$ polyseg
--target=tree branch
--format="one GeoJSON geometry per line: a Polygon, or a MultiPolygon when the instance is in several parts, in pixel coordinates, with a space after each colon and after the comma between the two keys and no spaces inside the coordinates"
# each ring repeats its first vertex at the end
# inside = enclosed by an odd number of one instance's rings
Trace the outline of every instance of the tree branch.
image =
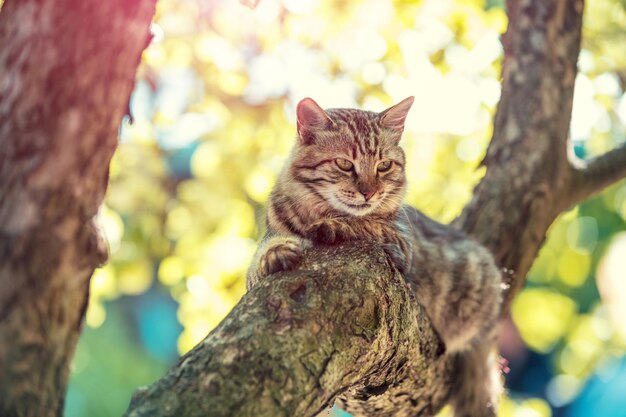
{"type": "Polygon", "coordinates": [[[598,157],[588,160],[576,159],[573,156],[571,160],[572,170],[572,177],[570,185],[570,191],[572,199],[572,204],[576,203],[600,191],[606,187],[626,177],[626,142],[616,148],[598,157]]]}
{"type": "Polygon", "coordinates": [[[422,411],[431,416],[442,405],[448,393],[442,390],[451,376],[449,363],[443,354],[443,347],[405,280],[392,269],[383,250],[375,245],[353,245],[315,248],[308,252],[299,270],[270,276],[254,287],[208,337],[187,354],[163,378],[148,389],[135,393],[126,417],[286,416],[314,416],[329,406],[342,394],[359,399],[365,409],[373,413],[355,415],[413,416],[422,411]],[[391,391],[398,395],[384,396],[385,401],[378,400],[391,391]]]}

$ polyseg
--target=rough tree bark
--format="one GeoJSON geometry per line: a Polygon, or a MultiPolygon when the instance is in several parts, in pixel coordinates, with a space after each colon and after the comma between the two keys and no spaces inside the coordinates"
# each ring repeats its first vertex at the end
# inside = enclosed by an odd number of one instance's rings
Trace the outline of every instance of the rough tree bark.
{"type": "Polygon", "coordinates": [[[579,201],[572,194],[572,177],[573,169],[568,157],[568,137],[578,56],[580,47],[583,0],[518,1],[507,1],[509,26],[503,42],[505,52],[502,77],[502,96],[496,112],[493,137],[484,160],[487,170],[486,175],[476,188],[472,199],[455,223],[459,227],[476,238],[493,252],[497,262],[511,274],[508,296],[509,301],[523,285],[525,277],[545,237],[548,227],[563,210],[579,201]]]}
{"type": "MultiPolygon", "coordinates": [[[[73,351],[87,299],[88,277],[104,255],[91,222],[106,186],[106,168],[115,144],[115,131],[125,108],[140,52],[146,41],[154,3],[148,0],[99,2],[8,0],[0,14],[0,302],[0,414],[10,416],[53,416],[61,413],[69,360],[73,351]]],[[[220,325],[153,386],[137,391],[126,415],[132,416],[313,416],[341,394],[359,399],[379,416],[432,415],[446,400],[455,365],[442,351],[442,347],[404,279],[391,268],[379,247],[349,246],[312,249],[299,271],[275,275],[248,293],[220,325]]],[[[495,122],[494,135],[485,160],[488,172],[456,224],[493,250],[499,263],[511,271],[509,301],[520,287],[553,219],[564,209],[626,175],[626,151],[623,147],[593,161],[568,161],[566,149],[583,5],[582,0],[509,0],[510,25],[505,40],[502,96],[495,122]]]]}
{"type": "Polygon", "coordinates": [[[152,388],[135,392],[128,415],[133,417],[146,416],[314,416],[331,404],[337,396],[350,390],[357,397],[380,396],[391,386],[406,380],[411,385],[395,399],[401,406],[409,400],[413,406],[396,409],[395,417],[415,415],[415,408],[430,413],[442,402],[447,393],[439,388],[448,384],[447,362],[442,359],[443,347],[405,280],[393,270],[381,247],[346,245],[341,247],[324,247],[311,250],[298,271],[278,274],[260,284],[247,294],[211,335],[191,351],[152,388]]]}
{"type": "Polygon", "coordinates": [[[89,279],[95,267],[106,259],[106,246],[92,222],[104,195],[108,179],[108,165],[117,143],[117,131],[128,102],[140,56],[149,38],[149,24],[154,11],[154,1],[7,0],[0,12],[0,416],[33,417],[61,416],[69,369],[88,299],[89,279]]]}

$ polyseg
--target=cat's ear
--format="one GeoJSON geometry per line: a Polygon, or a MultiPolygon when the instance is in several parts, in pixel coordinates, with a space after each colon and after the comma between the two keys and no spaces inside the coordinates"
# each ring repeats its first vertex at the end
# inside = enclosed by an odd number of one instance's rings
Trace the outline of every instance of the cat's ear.
{"type": "Polygon", "coordinates": [[[394,130],[401,134],[403,132],[406,118],[409,111],[414,101],[414,97],[410,96],[399,103],[380,113],[380,117],[379,122],[382,127],[385,128],[394,130]]]}
{"type": "Polygon", "coordinates": [[[330,127],[333,123],[328,114],[311,98],[305,98],[297,104],[297,129],[298,135],[303,144],[310,144],[314,138],[313,131],[323,129],[330,127]]]}

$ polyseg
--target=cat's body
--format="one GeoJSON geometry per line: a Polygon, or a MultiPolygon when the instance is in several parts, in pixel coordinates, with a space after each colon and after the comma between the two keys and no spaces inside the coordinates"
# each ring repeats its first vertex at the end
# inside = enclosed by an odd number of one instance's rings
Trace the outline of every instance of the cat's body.
{"type": "MultiPolygon", "coordinates": [[[[298,140],[269,200],[266,235],[259,247],[248,273],[248,288],[270,273],[294,268],[300,261],[304,250],[311,244],[332,244],[354,240],[378,241],[385,246],[387,252],[412,285],[450,355],[459,355],[459,363],[463,364],[474,340],[493,338],[501,302],[501,277],[489,252],[457,230],[433,221],[414,208],[402,204],[406,183],[404,171],[405,155],[399,144],[406,116],[414,99],[410,98],[380,114],[352,109],[332,109],[324,111],[311,99],[302,100],[298,106],[298,140]]],[[[494,381],[476,381],[471,377],[460,377],[451,400],[458,416],[486,417],[495,415],[494,381]]],[[[486,352],[465,365],[464,372],[474,373],[487,362],[486,352]]],[[[486,379],[493,379],[493,373],[481,372],[486,379]]]]}

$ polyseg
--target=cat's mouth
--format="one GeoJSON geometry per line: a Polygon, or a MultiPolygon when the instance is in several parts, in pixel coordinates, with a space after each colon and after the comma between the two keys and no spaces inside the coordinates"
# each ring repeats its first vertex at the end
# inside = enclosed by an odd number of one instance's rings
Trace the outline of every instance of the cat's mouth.
{"type": "Polygon", "coordinates": [[[351,208],[358,209],[358,210],[363,209],[370,208],[372,204],[368,203],[364,203],[356,204],[344,202],[344,204],[345,204],[351,208]]]}
{"type": "Polygon", "coordinates": [[[348,200],[335,195],[328,199],[328,201],[333,208],[338,211],[347,213],[351,215],[358,216],[362,216],[368,214],[378,206],[378,201],[364,201],[358,202],[350,200],[351,201],[345,201],[348,200]]]}
{"type": "Polygon", "coordinates": [[[346,207],[348,212],[354,215],[360,216],[365,215],[372,211],[375,208],[376,204],[375,202],[367,202],[357,203],[342,201],[342,204],[346,207]]]}

